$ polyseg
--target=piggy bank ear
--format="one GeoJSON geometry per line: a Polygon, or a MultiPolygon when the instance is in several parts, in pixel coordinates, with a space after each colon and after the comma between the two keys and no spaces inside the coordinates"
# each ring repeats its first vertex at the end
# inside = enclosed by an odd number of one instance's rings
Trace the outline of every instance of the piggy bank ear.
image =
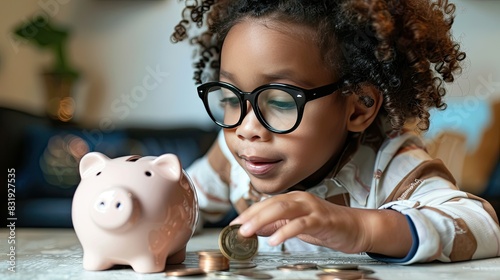
{"type": "Polygon", "coordinates": [[[182,172],[182,169],[180,161],[176,155],[172,154],[165,154],[156,158],[153,162],[153,164],[163,177],[176,181],[180,180],[182,172]]]}
{"type": "Polygon", "coordinates": [[[80,161],[79,170],[81,178],[85,178],[89,176],[89,175],[93,175],[103,169],[106,163],[106,161],[110,160],[108,157],[101,153],[97,152],[92,152],[85,155],[84,155],[80,161]]]}

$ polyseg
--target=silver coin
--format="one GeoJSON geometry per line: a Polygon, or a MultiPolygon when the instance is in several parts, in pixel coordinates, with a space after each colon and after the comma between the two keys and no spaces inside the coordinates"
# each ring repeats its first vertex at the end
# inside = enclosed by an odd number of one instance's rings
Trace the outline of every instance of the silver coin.
{"type": "Polygon", "coordinates": [[[257,266],[254,262],[248,261],[231,261],[230,264],[230,268],[235,269],[243,269],[254,268],[257,266]]]}
{"type": "Polygon", "coordinates": [[[234,279],[234,275],[235,276],[232,272],[224,271],[214,271],[209,273],[209,276],[214,277],[220,279],[234,279]]]}

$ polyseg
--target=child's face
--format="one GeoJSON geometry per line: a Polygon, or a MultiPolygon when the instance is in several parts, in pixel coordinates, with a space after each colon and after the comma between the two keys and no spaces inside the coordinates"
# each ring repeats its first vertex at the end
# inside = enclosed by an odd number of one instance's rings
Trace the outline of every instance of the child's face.
{"type": "MultiPolygon", "coordinates": [[[[238,162],[247,172],[255,189],[264,193],[272,194],[281,192],[297,184],[322,179],[330,170],[344,144],[347,134],[346,124],[349,112],[345,105],[348,99],[341,97],[339,92],[311,101],[306,104],[302,121],[297,129],[287,134],[276,134],[264,128],[250,108],[241,125],[233,129],[225,129],[225,137],[229,148],[238,162]]],[[[317,43],[312,41],[312,30],[299,25],[281,24],[276,22],[248,19],[235,25],[229,32],[222,46],[220,80],[230,83],[244,91],[249,92],[262,85],[274,82],[285,83],[308,89],[319,87],[337,81],[340,77],[325,67],[317,43]]]]}

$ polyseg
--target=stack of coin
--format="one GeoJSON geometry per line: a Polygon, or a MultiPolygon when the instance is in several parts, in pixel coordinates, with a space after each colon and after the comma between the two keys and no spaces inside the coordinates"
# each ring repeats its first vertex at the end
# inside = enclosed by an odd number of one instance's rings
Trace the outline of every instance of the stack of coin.
{"type": "Polygon", "coordinates": [[[200,251],[198,252],[199,260],[199,268],[206,272],[219,271],[224,271],[229,269],[229,260],[218,250],[211,250],[209,251],[200,251]]]}
{"type": "Polygon", "coordinates": [[[219,236],[219,247],[221,252],[229,259],[233,261],[246,261],[250,260],[254,257],[257,252],[258,248],[258,239],[256,235],[249,237],[245,237],[239,234],[240,225],[231,225],[224,228],[221,232],[219,236]]]}

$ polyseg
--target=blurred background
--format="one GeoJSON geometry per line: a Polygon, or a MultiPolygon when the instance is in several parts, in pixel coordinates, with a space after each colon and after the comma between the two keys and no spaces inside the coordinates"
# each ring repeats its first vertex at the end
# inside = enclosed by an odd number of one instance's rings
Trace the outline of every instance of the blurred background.
{"type": "MultiPolygon", "coordinates": [[[[186,42],[171,44],[170,37],[181,16],[185,3],[177,0],[18,0],[0,2],[0,128],[2,148],[0,152],[2,174],[9,168],[16,168],[19,207],[17,212],[21,225],[30,226],[71,226],[68,214],[72,195],[78,181],[77,166],[79,158],[88,151],[102,151],[111,157],[127,154],[157,155],[167,152],[178,153],[185,167],[206,151],[216,132],[196,94],[193,78],[193,48],[186,42]],[[64,65],[54,68],[60,53],[65,54],[64,65]],[[49,39],[37,37],[46,34],[43,26],[51,25],[49,39]],[[67,75],[55,75],[65,71],[67,75]],[[32,213],[43,213],[39,217],[32,213]]],[[[430,152],[446,162],[464,190],[495,197],[500,195],[498,158],[500,151],[500,53],[500,1],[454,0],[457,7],[453,34],[467,54],[466,68],[453,86],[448,87],[447,111],[432,111],[431,128],[424,136],[429,143],[430,152]]]]}
{"type": "MultiPolygon", "coordinates": [[[[1,1],[0,7],[0,105],[42,115],[44,111],[44,88],[40,73],[53,62],[54,58],[51,52],[37,48],[28,41],[14,34],[15,28],[40,16],[47,18],[54,24],[69,29],[70,33],[67,42],[67,54],[69,62],[81,73],[73,94],[76,104],[74,121],[87,124],[98,124],[109,117],[115,125],[143,124],[149,126],[175,126],[189,124],[195,124],[201,126],[209,124],[202,105],[197,96],[192,78],[192,50],[187,42],[172,45],[170,38],[175,26],[181,18],[181,12],[184,6],[183,2],[175,0],[137,0],[133,1],[67,0],[22,0],[18,1],[1,1]]],[[[37,32],[36,26],[27,32],[37,32]]]]}

